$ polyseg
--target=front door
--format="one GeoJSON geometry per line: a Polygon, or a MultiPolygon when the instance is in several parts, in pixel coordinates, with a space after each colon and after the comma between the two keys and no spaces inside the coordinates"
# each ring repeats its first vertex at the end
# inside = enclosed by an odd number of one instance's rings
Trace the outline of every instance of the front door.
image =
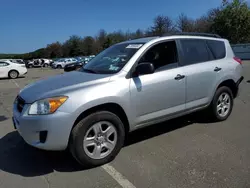
{"type": "Polygon", "coordinates": [[[136,121],[136,125],[143,125],[155,120],[156,122],[165,117],[172,114],[185,110],[185,77],[183,73],[182,67],[178,67],[178,58],[175,41],[168,41],[156,45],[150,48],[141,59],[138,63],[145,62],[150,62],[154,64],[156,71],[152,74],[145,75],[141,75],[137,77],[131,78],[130,83],[131,103],[134,114],[136,121]]]}

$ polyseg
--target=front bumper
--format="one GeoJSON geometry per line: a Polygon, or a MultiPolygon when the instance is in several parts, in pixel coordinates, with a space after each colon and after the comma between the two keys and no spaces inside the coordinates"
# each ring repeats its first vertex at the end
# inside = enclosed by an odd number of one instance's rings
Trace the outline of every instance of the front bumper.
{"type": "Polygon", "coordinates": [[[25,141],[27,143],[32,146],[40,149],[49,150],[65,150],[67,147],[70,134],[74,121],[70,114],[65,112],[57,111],[53,114],[47,115],[35,115],[33,116],[25,114],[25,111],[28,109],[26,104],[23,110],[24,113],[19,113],[15,104],[14,103],[13,110],[13,122],[15,127],[21,136],[25,141]]]}

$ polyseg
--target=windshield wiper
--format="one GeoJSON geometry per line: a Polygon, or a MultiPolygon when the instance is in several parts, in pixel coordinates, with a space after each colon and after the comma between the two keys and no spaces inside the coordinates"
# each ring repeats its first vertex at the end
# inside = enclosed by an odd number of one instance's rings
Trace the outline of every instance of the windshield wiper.
{"type": "Polygon", "coordinates": [[[83,68],[84,73],[85,72],[97,74],[99,72],[89,69],[83,68]]]}

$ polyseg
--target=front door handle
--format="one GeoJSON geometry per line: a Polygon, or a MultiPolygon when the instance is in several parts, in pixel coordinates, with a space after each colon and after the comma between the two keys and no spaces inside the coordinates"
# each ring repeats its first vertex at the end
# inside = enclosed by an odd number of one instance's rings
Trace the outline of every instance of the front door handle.
{"type": "Polygon", "coordinates": [[[215,67],[214,71],[217,72],[221,70],[223,68],[215,67]]]}
{"type": "Polygon", "coordinates": [[[180,80],[186,77],[184,76],[186,75],[182,75],[178,74],[175,78],[175,80],[180,80]]]}

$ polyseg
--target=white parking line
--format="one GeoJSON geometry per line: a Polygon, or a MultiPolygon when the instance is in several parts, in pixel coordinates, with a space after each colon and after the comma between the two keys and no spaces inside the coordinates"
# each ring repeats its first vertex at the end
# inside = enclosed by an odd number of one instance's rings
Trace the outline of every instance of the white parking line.
{"type": "Polygon", "coordinates": [[[124,188],[136,188],[130,181],[126,179],[123,175],[118,172],[115,168],[108,164],[106,164],[101,167],[115,180],[124,188]]]}
{"type": "Polygon", "coordinates": [[[14,80],[10,80],[11,82],[15,84],[18,88],[20,88],[19,84],[15,81],[14,80]]]}

